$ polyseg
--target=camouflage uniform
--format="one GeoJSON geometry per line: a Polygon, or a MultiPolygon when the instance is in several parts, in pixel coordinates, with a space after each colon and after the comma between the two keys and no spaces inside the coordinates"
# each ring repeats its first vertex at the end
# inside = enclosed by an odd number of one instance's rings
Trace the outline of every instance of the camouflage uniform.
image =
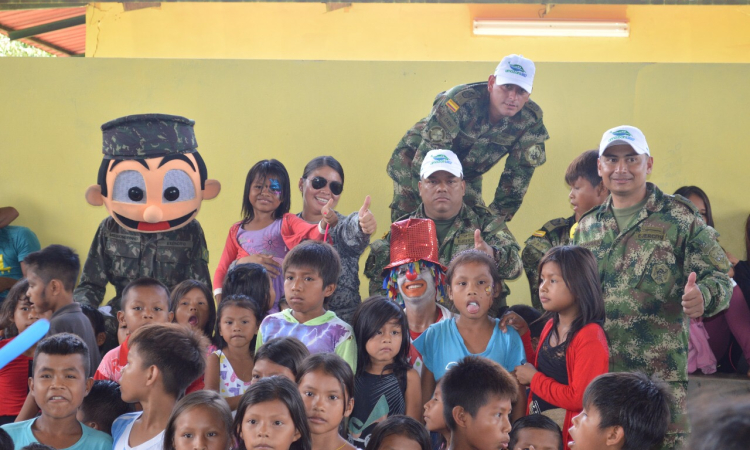
{"type": "Polygon", "coordinates": [[[574,215],[569,218],[558,218],[547,222],[541,229],[534,232],[525,242],[525,246],[522,252],[521,257],[523,265],[530,287],[532,305],[539,311],[544,312],[539,298],[538,287],[539,274],[538,271],[538,265],[542,258],[552,247],[568,245],[570,241],[570,233],[571,229],[576,222],[574,215]]]}
{"type": "MultiPolygon", "coordinates": [[[[498,270],[502,279],[514,279],[521,275],[522,266],[519,254],[519,246],[505,223],[492,214],[487,208],[480,206],[471,208],[464,204],[443,241],[439,245],[439,262],[447,267],[454,255],[464,250],[474,248],[474,231],[480,228],[482,239],[495,250],[494,258],[498,265],[498,270]]],[[[371,243],[371,251],[366,262],[364,274],[370,279],[369,290],[370,295],[388,295],[383,288],[383,280],[382,271],[390,262],[390,231],[384,238],[371,243]]],[[[490,313],[494,315],[505,303],[505,299],[509,290],[504,284],[503,291],[495,300],[490,313]]],[[[410,218],[426,218],[424,208],[421,204],[414,213],[399,219],[404,220],[410,218]]],[[[449,299],[445,298],[440,302],[450,309],[454,306],[449,299]]]]}
{"type": "Polygon", "coordinates": [[[393,221],[416,210],[421,202],[418,191],[420,167],[427,152],[436,149],[448,149],[456,153],[463,167],[466,190],[464,202],[470,206],[484,205],[481,194],[482,188],[482,174],[488,171],[504,156],[508,157],[490,209],[499,215],[503,222],[510,221],[520,206],[535,169],[546,161],[544,142],[550,138],[543,123],[541,108],[531,100],[514,116],[505,118],[493,126],[489,119],[489,95],[486,82],[457,86],[436,96],[431,113],[407,132],[395,149],[387,167],[387,173],[394,181],[394,197],[391,205],[393,221]]]}
{"type": "MultiPolygon", "coordinates": [[[[115,288],[115,297],[109,301],[113,317],[119,309],[122,291],[128,283],[140,277],[151,277],[159,280],[171,289],[185,279],[195,279],[204,283],[211,289],[211,280],[208,265],[208,251],[203,231],[198,221],[194,220],[182,228],[160,233],[139,233],[123,229],[111,216],[102,221],[95,235],[85,262],[79,284],[74,293],[75,300],[98,308],[104,299],[107,283],[111,283],[115,288]]],[[[117,321],[109,320],[107,334],[116,338],[117,330],[117,321]]]]}
{"type": "Polygon", "coordinates": [[[579,221],[574,242],[591,250],[598,259],[607,316],[605,325],[610,347],[610,371],[640,371],[657,376],[670,384],[675,397],[672,420],[664,448],[677,448],[689,429],[685,414],[687,388],[688,342],[689,319],[684,313],[681,303],[689,273],[696,272],[698,285],[705,301],[705,316],[711,316],[727,308],[731,293],[731,286],[727,274],[729,263],[717,240],[718,234],[704,223],[691,203],[681,196],[666,195],[651,183],[647,183],[647,202],[633,223],[623,232],[619,231],[613,214],[611,197],[600,207],[587,212],[579,221]]]}

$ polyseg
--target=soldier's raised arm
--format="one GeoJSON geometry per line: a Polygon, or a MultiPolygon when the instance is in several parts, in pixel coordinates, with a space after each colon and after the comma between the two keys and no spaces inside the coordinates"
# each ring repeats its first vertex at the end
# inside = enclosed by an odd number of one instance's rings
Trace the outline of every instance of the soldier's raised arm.
{"type": "Polygon", "coordinates": [[[544,142],[550,138],[542,119],[542,110],[534,102],[529,101],[527,105],[532,114],[522,111],[521,116],[528,116],[528,129],[513,146],[506,160],[505,167],[498,184],[493,201],[489,206],[492,211],[499,215],[500,219],[506,222],[511,220],[520,207],[530,184],[531,179],[536,169],[546,162],[546,152],[544,142]]]}

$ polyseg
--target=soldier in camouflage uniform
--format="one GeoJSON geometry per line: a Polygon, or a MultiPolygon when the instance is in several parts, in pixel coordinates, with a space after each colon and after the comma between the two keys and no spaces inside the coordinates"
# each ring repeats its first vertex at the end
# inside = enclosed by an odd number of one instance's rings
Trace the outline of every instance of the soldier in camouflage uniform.
{"type": "Polygon", "coordinates": [[[570,202],[573,207],[574,215],[568,218],[561,218],[553,219],[544,224],[542,228],[534,232],[526,241],[521,256],[524,268],[530,287],[532,306],[544,313],[539,297],[538,289],[539,279],[538,266],[540,261],[547,251],[556,246],[568,245],[572,239],[575,225],[583,214],[590,209],[603,203],[609,192],[603,184],[597,168],[598,150],[589,150],[576,157],[568,167],[564,179],[571,189],[569,196],[570,202]]]}
{"type": "Polygon", "coordinates": [[[93,240],[78,286],[73,293],[76,301],[99,307],[103,301],[107,283],[114,285],[116,294],[110,301],[111,315],[107,320],[108,347],[117,345],[117,321],[113,318],[120,309],[120,299],[123,288],[132,280],[146,276],[158,279],[170,288],[187,279],[197,279],[211,287],[207,246],[202,228],[196,219],[202,200],[215,198],[221,189],[218,181],[207,179],[206,166],[198,152],[193,128],[194,122],[183,117],[158,114],[145,114],[119,118],[102,125],[104,157],[99,170],[98,184],[89,187],[86,193],[87,202],[95,206],[105,205],[110,214],[100,225],[93,240]]]}
{"type": "Polygon", "coordinates": [[[436,96],[431,113],[408,130],[395,149],[387,167],[387,172],[394,182],[394,195],[391,207],[393,221],[416,210],[420,202],[418,191],[419,169],[427,152],[434,149],[449,149],[457,154],[463,166],[466,189],[464,201],[469,206],[484,205],[482,198],[482,176],[507,154],[505,167],[490,208],[503,222],[510,221],[521,205],[535,169],[546,161],[544,142],[550,138],[543,123],[541,107],[529,100],[536,66],[532,61],[517,55],[510,55],[504,58],[488,81],[457,86],[436,96]]]}
{"type": "Polygon", "coordinates": [[[717,233],[704,222],[693,205],[683,197],[667,195],[645,179],[653,163],[645,138],[638,128],[622,126],[606,131],[600,145],[599,171],[611,194],[603,205],[591,210],[582,217],[575,233],[574,242],[591,250],[598,259],[607,318],[605,326],[610,346],[610,371],[640,371],[657,376],[670,384],[675,398],[672,408],[672,421],[663,449],[677,449],[689,429],[685,414],[687,383],[689,318],[714,315],[727,307],[732,292],[728,275],[729,263],[717,240],[717,233]]]}
{"type": "MultiPolygon", "coordinates": [[[[514,279],[520,276],[522,267],[519,255],[519,246],[503,221],[491,213],[487,208],[480,206],[471,208],[462,201],[465,191],[465,183],[461,178],[461,165],[456,155],[448,150],[434,150],[429,152],[423,162],[420,177],[419,190],[423,203],[411,214],[400,219],[404,220],[409,218],[432,219],[436,224],[439,248],[438,255],[440,264],[448,266],[453,256],[466,249],[475,248],[493,256],[498,265],[498,270],[502,279],[514,279]]],[[[364,274],[370,279],[369,295],[388,295],[383,288],[383,269],[390,264],[390,232],[383,238],[372,243],[370,254],[366,262],[364,274]]],[[[495,314],[505,303],[508,290],[506,285],[503,293],[496,298],[490,313],[495,314]]],[[[443,298],[442,303],[451,310],[452,304],[449,299],[443,298]]]]}

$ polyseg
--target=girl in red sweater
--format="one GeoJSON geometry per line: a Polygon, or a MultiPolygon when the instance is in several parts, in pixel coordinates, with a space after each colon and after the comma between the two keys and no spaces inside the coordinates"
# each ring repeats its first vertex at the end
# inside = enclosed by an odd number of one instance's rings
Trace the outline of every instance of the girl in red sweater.
{"type": "MultiPolygon", "coordinates": [[[[597,262],[590,250],[577,246],[561,246],[552,248],[541,260],[539,266],[539,296],[546,313],[540,320],[549,319],[542,332],[536,352],[527,356],[529,363],[516,367],[515,374],[521,384],[530,386],[527,414],[543,414],[553,419],[563,429],[563,441],[567,450],[569,438],[568,433],[572,418],[582,411],[582,397],[587,386],[596,376],[608,372],[609,356],[607,340],[603,327],[605,315],[597,262]]],[[[528,331],[528,326],[522,318],[514,313],[508,313],[503,320],[518,330],[521,335],[528,331]]]]}

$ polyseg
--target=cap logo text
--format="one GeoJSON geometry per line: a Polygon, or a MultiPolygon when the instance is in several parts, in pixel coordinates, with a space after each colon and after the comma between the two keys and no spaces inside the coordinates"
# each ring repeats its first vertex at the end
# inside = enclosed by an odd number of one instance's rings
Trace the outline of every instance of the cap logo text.
{"type": "Polygon", "coordinates": [[[527,77],[527,74],[522,66],[518,64],[509,64],[510,69],[506,69],[504,73],[510,73],[524,77],[527,77]]]}
{"type": "Polygon", "coordinates": [[[610,142],[617,140],[626,140],[635,141],[635,139],[632,135],[631,133],[626,130],[617,130],[610,133],[614,136],[607,141],[610,142]]]}
{"type": "Polygon", "coordinates": [[[446,163],[450,164],[451,162],[449,158],[446,155],[440,154],[433,156],[434,163],[446,163]]]}

